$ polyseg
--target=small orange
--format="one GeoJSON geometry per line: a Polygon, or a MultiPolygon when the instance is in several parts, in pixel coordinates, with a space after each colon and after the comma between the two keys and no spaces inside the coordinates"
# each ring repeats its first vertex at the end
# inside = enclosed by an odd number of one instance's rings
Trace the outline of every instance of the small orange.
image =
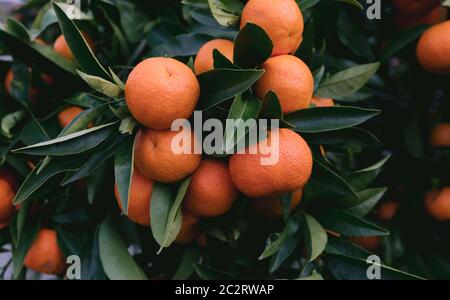
{"type": "Polygon", "coordinates": [[[440,0],[393,0],[392,4],[393,4],[396,9],[400,11],[405,13],[416,14],[424,13],[439,5],[440,5],[440,0]]]}
{"type": "Polygon", "coordinates": [[[417,58],[423,68],[430,72],[438,74],[450,74],[450,20],[433,26],[424,32],[418,43],[416,52],[417,58]]]}
{"type": "Polygon", "coordinates": [[[273,130],[269,133],[267,141],[261,141],[246,148],[244,154],[239,153],[232,156],[229,162],[229,168],[231,177],[235,185],[239,191],[252,198],[270,197],[290,193],[297,191],[307,183],[311,174],[313,163],[311,151],[308,145],[301,136],[289,129],[282,128],[278,132],[273,130]],[[266,145],[270,151],[270,155],[266,149],[266,145]]]}
{"type": "MultiPolygon", "coordinates": [[[[70,60],[74,60],[74,57],[72,52],[63,35],[60,35],[55,41],[53,47],[55,52],[66,58],[70,60]]],[[[90,48],[94,53],[95,51],[95,45],[93,39],[86,33],[82,32],[82,35],[90,48]]]]}
{"type": "Polygon", "coordinates": [[[397,212],[399,208],[399,203],[394,201],[387,201],[389,202],[382,203],[378,209],[377,211],[377,215],[378,219],[385,221],[389,221],[393,219],[397,212]]]}
{"type": "Polygon", "coordinates": [[[432,191],[427,194],[425,198],[425,207],[429,214],[437,220],[441,221],[445,221],[450,220],[450,187],[446,187],[439,191],[432,191]]]}
{"type": "Polygon", "coordinates": [[[268,59],[261,67],[266,71],[256,84],[256,94],[261,100],[270,91],[275,92],[279,99],[283,113],[289,113],[309,107],[313,94],[314,84],[314,80],[311,72],[308,66],[297,57],[289,55],[283,55],[274,57],[268,59]]]}
{"type": "Polygon", "coordinates": [[[128,108],[137,121],[143,125],[155,129],[166,129],[171,127],[173,121],[177,119],[186,119],[190,117],[194,110],[199,98],[200,92],[200,87],[196,77],[190,68],[184,64],[172,58],[166,58],[158,57],[147,59],[138,64],[130,74],[126,82],[125,89],[125,97],[128,108]]]}
{"type": "MultiPolygon", "coordinates": [[[[283,214],[283,209],[281,199],[278,197],[266,197],[268,198],[251,199],[251,203],[256,212],[260,215],[268,219],[278,219],[282,218],[283,214]]],[[[290,211],[292,211],[299,206],[302,198],[302,188],[297,191],[292,193],[290,206],[290,211]]]]}
{"type": "Polygon", "coordinates": [[[379,249],[381,243],[381,239],[383,239],[379,236],[360,236],[358,237],[350,237],[349,240],[365,249],[369,251],[375,251],[379,249]]]}
{"type": "Polygon", "coordinates": [[[333,99],[329,98],[312,97],[311,104],[314,104],[314,106],[319,107],[333,107],[335,104],[333,99]]]}
{"type": "Polygon", "coordinates": [[[199,220],[188,212],[184,211],[182,211],[182,225],[180,231],[177,236],[175,240],[175,243],[180,244],[187,244],[191,243],[196,240],[200,233],[200,229],[198,224],[199,220]]]}
{"type": "Polygon", "coordinates": [[[199,165],[201,160],[201,154],[195,154],[193,149],[196,142],[196,138],[194,132],[185,130],[181,131],[159,130],[155,130],[148,128],[141,128],[137,134],[135,144],[135,162],[138,169],[146,176],[156,181],[163,182],[175,182],[181,180],[195,171],[199,165]],[[182,147],[187,146],[187,153],[176,153],[172,147],[172,143],[182,147]]]}
{"type": "MultiPolygon", "coordinates": [[[[5,79],[4,86],[5,84],[5,89],[8,95],[11,95],[11,84],[14,79],[14,75],[12,69],[10,69],[7,73],[5,79]]],[[[34,102],[36,99],[38,95],[38,91],[36,88],[32,87],[31,87],[29,91],[29,98],[31,102],[34,102]]]]}
{"type": "Polygon", "coordinates": [[[15,196],[16,187],[17,189],[15,178],[9,173],[5,171],[1,171],[0,174],[0,223],[7,225],[10,218],[14,211],[14,207],[12,203],[15,196]]]}
{"type": "Polygon", "coordinates": [[[418,15],[416,14],[407,14],[399,12],[394,15],[394,20],[396,25],[399,29],[403,30],[414,27],[424,24],[433,25],[441,22],[446,20],[448,14],[448,10],[442,6],[438,6],[423,14],[418,15]]]}
{"type": "Polygon", "coordinates": [[[204,44],[199,50],[195,59],[194,64],[194,69],[196,74],[200,74],[207,71],[214,69],[213,51],[216,49],[229,60],[233,63],[234,44],[233,42],[225,39],[214,39],[204,44]]]}
{"type": "Polygon", "coordinates": [[[231,207],[238,194],[237,190],[233,183],[229,174],[227,165],[225,162],[217,160],[206,159],[201,162],[199,166],[193,174],[183,203],[185,208],[196,217],[213,217],[226,213],[231,207]]]}
{"type": "MultiPolygon", "coordinates": [[[[135,167],[134,169],[130,187],[129,191],[128,208],[128,218],[132,221],[141,225],[146,226],[150,226],[150,205],[154,182],[146,177],[135,167]]],[[[121,210],[123,210],[122,203],[118,191],[117,184],[115,184],[115,193],[116,199],[121,210]]]]}
{"type": "Polygon", "coordinates": [[[56,231],[48,229],[41,229],[29,250],[24,260],[24,265],[28,268],[41,273],[58,275],[64,272],[65,268],[65,257],[58,244],[56,231]]]}
{"type": "Polygon", "coordinates": [[[430,142],[431,146],[436,147],[450,147],[450,123],[441,123],[434,127],[431,133],[430,140],[430,142]]]}
{"type": "Polygon", "coordinates": [[[249,0],[242,11],[240,26],[241,30],[247,23],[252,23],[257,25],[267,32],[273,44],[272,56],[294,53],[300,45],[304,28],[304,23],[303,16],[297,3],[293,0],[249,0]]]}
{"type": "Polygon", "coordinates": [[[83,109],[79,107],[75,106],[71,106],[61,111],[58,116],[58,120],[61,127],[64,128],[74,120],[79,114],[83,112],[83,109]]]}

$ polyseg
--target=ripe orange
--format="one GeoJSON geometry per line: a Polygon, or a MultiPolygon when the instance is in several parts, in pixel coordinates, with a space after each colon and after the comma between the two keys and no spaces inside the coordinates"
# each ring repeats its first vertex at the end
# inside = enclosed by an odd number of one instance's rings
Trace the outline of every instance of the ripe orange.
{"type": "Polygon", "coordinates": [[[24,261],[24,265],[28,268],[41,273],[58,275],[65,271],[65,257],[60,248],[57,241],[57,235],[56,231],[48,229],[41,229],[38,234],[27,254],[24,261]]]}
{"type": "MultiPolygon", "coordinates": [[[[70,60],[74,60],[74,58],[73,54],[68,45],[63,35],[60,35],[55,41],[53,47],[55,52],[56,52],[62,56],[70,60]]],[[[82,35],[86,41],[88,45],[93,52],[95,52],[95,45],[93,39],[86,33],[82,32],[82,35]]]]}
{"type": "Polygon", "coordinates": [[[303,138],[291,130],[281,128],[278,133],[275,131],[269,132],[268,141],[262,141],[247,148],[245,154],[234,154],[231,158],[229,164],[230,175],[236,187],[243,193],[251,198],[270,197],[297,191],[307,183],[311,174],[313,164],[311,150],[303,138]],[[271,149],[270,154],[266,154],[262,150],[263,145],[267,145],[271,149]],[[261,164],[261,159],[270,157],[273,159],[270,163],[264,160],[265,165],[261,164]]]}
{"type": "Polygon", "coordinates": [[[225,39],[214,39],[204,44],[199,50],[195,59],[194,64],[194,69],[196,74],[198,74],[214,69],[213,50],[216,49],[223,55],[227,58],[233,63],[234,44],[233,42],[225,39]]]}
{"type": "Polygon", "coordinates": [[[14,211],[14,207],[12,202],[14,198],[16,189],[17,188],[15,178],[9,173],[5,171],[1,171],[0,174],[0,227],[4,227],[8,225],[9,218],[10,218],[14,211]]]}
{"type": "Polygon", "coordinates": [[[433,26],[424,32],[419,41],[416,52],[417,58],[422,67],[430,72],[438,74],[446,74],[450,73],[450,20],[433,26]]]}
{"type": "MultiPolygon", "coordinates": [[[[11,95],[11,84],[14,79],[14,75],[12,69],[10,69],[7,73],[5,79],[4,86],[5,84],[5,89],[8,95],[11,95]]],[[[33,102],[35,101],[38,94],[38,90],[35,88],[31,87],[29,91],[29,98],[31,102],[33,102]]]]}
{"type": "Polygon", "coordinates": [[[440,221],[450,220],[450,187],[446,187],[439,191],[432,191],[427,194],[425,198],[425,207],[429,214],[436,219],[440,221]]]}
{"type": "MultiPolygon", "coordinates": [[[[141,225],[146,226],[150,226],[150,205],[154,182],[146,177],[135,167],[134,169],[130,187],[129,191],[128,208],[128,218],[132,221],[141,225]]],[[[122,204],[120,198],[118,191],[117,184],[114,186],[116,199],[121,210],[123,210],[122,204]]]]}
{"type": "MultiPolygon", "coordinates": [[[[260,215],[268,219],[278,219],[282,218],[283,214],[283,209],[281,199],[278,197],[266,197],[268,198],[251,199],[251,203],[256,212],[260,215]]],[[[300,189],[293,193],[291,197],[290,211],[292,211],[299,206],[302,198],[302,189],[300,189]]]]}
{"type": "Polygon", "coordinates": [[[289,55],[283,55],[269,58],[261,67],[266,70],[264,74],[256,84],[256,94],[262,100],[268,91],[274,91],[278,96],[282,109],[283,113],[290,113],[301,109],[308,108],[312,98],[314,86],[314,80],[311,72],[307,65],[297,57],[289,55]]]}
{"type": "Polygon", "coordinates": [[[359,237],[350,237],[349,240],[365,249],[369,251],[377,251],[380,246],[382,237],[378,236],[361,236],[359,237]]]}
{"type": "Polygon", "coordinates": [[[58,120],[61,127],[64,128],[74,120],[83,110],[82,108],[75,106],[71,106],[61,111],[58,116],[58,120]]]}
{"type": "Polygon", "coordinates": [[[138,122],[148,127],[156,129],[165,129],[170,128],[173,121],[177,119],[188,119],[193,112],[198,101],[200,93],[200,87],[196,77],[190,68],[175,59],[158,57],[147,59],[137,65],[130,74],[125,86],[125,98],[129,109],[138,122]]]}
{"type": "Polygon", "coordinates": [[[378,219],[385,221],[389,221],[393,219],[399,208],[399,202],[389,201],[388,202],[382,203],[378,209],[377,211],[377,215],[378,219]]]}
{"type": "Polygon", "coordinates": [[[304,26],[303,16],[297,3],[293,0],[249,0],[242,11],[240,26],[241,30],[247,23],[253,23],[264,29],[271,39],[273,44],[272,56],[287,54],[291,54],[295,52],[301,43],[304,26]]]}
{"type": "Polygon", "coordinates": [[[233,183],[229,174],[226,162],[215,160],[206,159],[201,162],[199,166],[193,174],[183,203],[186,209],[195,216],[200,217],[213,217],[226,213],[231,207],[238,194],[237,190],[233,183]]]}
{"type": "Polygon", "coordinates": [[[441,6],[438,6],[423,14],[414,14],[396,13],[394,16],[394,20],[397,27],[402,30],[414,27],[420,25],[424,24],[433,25],[441,22],[447,19],[448,9],[441,6]]]}
{"type": "Polygon", "coordinates": [[[148,128],[141,128],[136,136],[135,149],[135,162],[138,169],[147,177],[160,182],[175,182],[184,178],[195,171],[199,165],[201,160],[201,154],[195,154],[193,150],[196,138],[193,132],[185,131],[155,130],[148,128]],[[188,153],[175,153],[172,148],[172,143],[183,146],[187,145],[190,148],[188,153]],[[180,143],[177,142],[179,137],[183,139],[180,143]],[[184,143],[190,143],[190,145],[184,143]]]}
{"type": "Polygon", "coordinates": [[[200,233],[200,229],[198,224],[199,220],[194,216],[188,212],[183,210],[182,215],[182,224],[181,229],[175,240],[175,243],[180,244],[187,244],[191,243],[196,240],[200,233]]]}
{"type": "Polygon", "coordinates": [[[333,107],[335,104],[333,99],[329,98],[312,97],[311,104],[313,104],[317,107],[333,107]]]}
{"type": "Polygon", "coordinates": [[[430,138],[430,142],[431,146],[436,147],[450,147],[450,123],[440,123],[432,130],[430,138]]]}

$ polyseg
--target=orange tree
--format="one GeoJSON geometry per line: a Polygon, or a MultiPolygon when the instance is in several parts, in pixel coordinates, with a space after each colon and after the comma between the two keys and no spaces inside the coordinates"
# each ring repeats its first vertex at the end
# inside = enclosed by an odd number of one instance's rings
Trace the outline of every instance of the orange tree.
{"type": "MultiPolygon", "coordinates": [[[[389,230],[381,226],[372,211],[387,190],[377,177],[390,156],[370,129],[387,136],[378,107],[391,98],[384,74],[380,72],[373,40],[378,33],[374,21],[368,21],[358,1],[222,0],[149,1],[145,2],[119,0],[111,2],[94,0],[77,7],[58,1],[30,1],[18,10],[22,21],[10,17],[0,29],[0,46],[5,83],[0,110],[1,120],[2,208],[1,246],[10,245],[10,259],[1,270],[6,278],[30,278],[30,270],[70,278],[75,265],[71,259],[64,267],[65,257],[80,257],[82,279],[144,279],[148,278],[201,279],[367,279],[367,259],[374,252],[382,254],[380,240],[389,234],[389,230]],[[175,118],[190,118],[194,109],[203,113],[203,120],[280,120],[280,161],[271,168],[254,163],[261,155],[212,153],[174,155],[170,147],[174,134],[167,129],[175,118]]],[[[416,279],[406,264],[394,262],[402,271],[381,264],[382,279],[416,279]]],[[[404,37],[391,42],[381,57],[387,59],[407,44],[404,37]]],[[[234,148],[239,140],[234,138],[235,128],[227,128],[223,134],[227,149],[234,148]]],[[[270,130],[268,140],[278,135],[270,130]]]]}

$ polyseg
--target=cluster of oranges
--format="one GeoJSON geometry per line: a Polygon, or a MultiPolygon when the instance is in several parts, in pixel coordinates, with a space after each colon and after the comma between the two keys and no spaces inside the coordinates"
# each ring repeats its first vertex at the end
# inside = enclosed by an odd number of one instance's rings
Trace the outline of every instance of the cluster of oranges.
{"type": "MultiPolygon", "coordinates": [[[[58,244],[56,231],[52,229],[43,228],[40,229],[27,254],[24,260],[24,265],[28,268],[41,273],[60,275],[65,269],[65,257],[58,244]]],[[[3,171],[0,174],[0,228],[8,226],[11,217],[14,212],[14,207],[12,203],[17,187],[15,177],[10,173],[3,171]]],[[[59,122],[62,128],[66,127],[76,116],[82,112],[82,108],[73,106],[62,110],[58,117],[59,122]]],[[[55,52],[69,60],[74,60],[73,55],[62,34],[55,41],[53,48],[55,52]]],[[[5,90],[9,95],[11,91],[11,83],[14,78],[13,70],[9,70],[5,79],[5,90]]],[[[38,94],[38,90],[32,86],[29,93],[30,103],[34,103],[38,94]]],[[[47,75],[43,74],[41,79],[48,84],[53,84],[53,78],[47,75]]],[[[86,34],[82,33],[92,50],[95,48],[91,38],[86,34]]],[[[35,42],[41,44],[46,44],[42,39],[36,39],[35,42]]]]}
{"type": "Polygon", "coordinates": [[[394,20],[397,27],[401,30],[412,28],[419,25],[424,24],[433,25],[444,21],[447,17],[448,12],[446,8],[441,5],[441,0],[393,0],[393,5],[395,9],[394,14],[394,20]]]}
{"type": "MultiPolygon", "coordinates": [[[[269,132],[266,143],[270,145],[275,139],[279,141],[279,161],[273,165],[261,165],[261,158],[265,157],[259,144],[249,146],[243,154],[233,154],[229,160],[206,158],[196,152],[176,154],[171,149],[172,142],[177,135],[186,135],[182,141],[192,141],[188,147],[194,147],[197,138],[194,132],[179,132],[169,130],[174,119],[188,119],[192,114],[200,96],[200,85],[195,76],[213,69],[213,50],[216,49],[233,63],[234,44],[231,40],[217,39],[208,42],[201,47],[194,62],[194,72],[184,64],[174,59],[160,57],[147,59],[137,65],[130,74],[125,84],[125,97],[128,108],[136,120],[143,126],[136,135],[134,150],[135,166],[129,193],[128,208],[128,217],[133,221],[145,226],[150,226],[150,200],[155,182],[169,183],[179,181],[191,174],[191,179],[183,203],[183,218],[182,227],[175,242],[180,243],[189,243],[195,240],[205,240],[199,228],[199,219],[215,217],[225,214],[232,206],[240,192],[250,198],[253,208],[266,218],[279,218],[283,215],[280,195],[292,193],[291,209],[297,207],[301,200],[303,186],[307,183],[312,171],[312,155],[308,145],[301,136],[289,129],[269,132]]],[[[282,1],[277,0],[275,5],[268,7],[265,0],[249,0],[243,10],[240,27],[242,28],[249,22],[257,25],[266,31],[274,44],[272,55],[261,67],[266,71],[255,85],[255,92],[261,100],[270,91],[277,92],[283,112],[288,113],[309,107],[312,101],[314,82],[310,69],[303,61],[292,55],[301,44],[303,28],[303,16],[295,0],[282,1]]],[[[316,99],[317,106],[330,105],[331,99],[316,99]]],[[[121,206],[116,184],[116,198],[121,206]]]]}

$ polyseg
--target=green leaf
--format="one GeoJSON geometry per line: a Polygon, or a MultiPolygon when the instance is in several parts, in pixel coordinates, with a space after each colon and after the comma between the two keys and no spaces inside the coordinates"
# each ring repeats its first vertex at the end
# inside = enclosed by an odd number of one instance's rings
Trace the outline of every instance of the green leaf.
{"type": "Polygon", "coordinates": [[[273,45],[271,40],[267,33],[260,27],[251,23],[247,23],[240,31],[235,40],[234,45],[234,63],[241,68],[246,69],[252,69],[262,64],[272,55],[273,45]],[[256,48],[255,45],[259,45],[256,48]]]}
{"type": "Polygon", "coordinates": [[[309,276],[299,278],[299,280],[324,280],[321,274],[316,272],[312,272],[314,273],[309,276]]]}
{"type": "Polygon", "coordinates": [[[63,156],[65,157],[56,158],[52,159],[38,174],[40,164],[31,172],[22,184],[15,196],[13,204],[16,205],[21,203],[27,199],[40,187],[51,178],[59,174],[69,171],[74,171],[82,167],[85,162],[84,157],[78,157],[63,156]]]}
{"type": "Polygon", "coordinates": [[[57,137],[61,137],[76,133],[85,129],[99,117],[108,109],[108,104],[100,104],[99,106],[88,109],[83,111],[74,118],[61,132],[57,137]]]}
{"type": "Polygon", "coordinates": [[[233,150],[235,145],[238,144],[251,128],[246,122],[250,120],[250,122],[254,120],[254,125],[256,125],[256,120],[261,106],[261,102],[256,98],[254,97],[244,100],[242,94],[237,95],[233,102],[228,115],[227,120],[231,121],[232,119],[234,122],[234,126],[230,126],[231,123],[227,123],[225,130],[225,135],[224,139],[225,143],[225,149],[226,153],[233,150]]]}
{"type": "Polygon", "coordinates": [[[13,245],[17,247],[19,245],[21,236],[26,222],[30,202],[26,202],[13,216],[10,222],[10,228],[11,236],[13,243],[13,245]]]}
{"type": "Polygon", "coordinates": [[[40,219],[35,223],[27,223],[23,229],[21,236],[21,238],[18,242],[17,248],[13,244],[12,251],[13,269],[13,273],[14,279],[17,279],[20,275],[22,271],[23,267],[23,262],[29,250],[39,231],[41,222],[40,219]]]}
{"type": "Polygon", "coordinates": [[[235,24],[239,20],[240,14],[243,8],[243,4],[238,0],[208,0],[208,4],[210,9],[213,16],[220,25],[225,26],[231,26],[235,24]]]}
{"type": "Polygon", "coordinates": [[[190,176],[181,182],[174,200],[172,200],[172,193],[166,189],[173,188],[173,185],[165,185],[158,183],[158,188],[153,187],[151,202],[151,224],[153,235],[160,246],[159,254],[163,248],[169,247],[175,240],[180,230],[181,230],[182,220],[181,204],[183,200],[191,179],[190,176]]]}
{"type": "Polygon", "coordinates": [[[278,97],[275,92],[271,91],[268,91],[263,100],[258,118],[265,119],[283,119],[283,115],[280,102],[278,97]]]}
{"type": "Polygon", "coordinates": [[[283,231],[278,236],[275,241],[269,243],[261,255],[259,259],[261,260],[266,258],[272,256],[278,252],[289,237],[297,233],[300,227],[300,223],[303,216],[301,213],[297,213],[289,218],[285,227],[283,231]]]}
{"type": "Polygon", "coordinates": [[[319,197],[323,200],[327,200],[332,203],[342,198],[346,199],[349,198],[357,198],[358,196],[351,186],[338,174],[332,170],[324,163],[318,160],[314,160],[314,165],[311,177],[306,187],[305,194],[309,197],[314,196],[319,197]]]}
{"type": "Polygon", "coordinates": [[[20,104],[25,107],[28,107],[29,105],[31,93],[31,82],[30,73],[29,69],[27,65],[23,63],[18,61],[14,61],[12,65],[13,79],[10,85],[10,93],[13,98],[19,101],[20,104]]]}
{"type": "Polygon", "coordinates": [[[128,136],[119,146],[115,158],[114,164],[115,172],[115,179],[124,214],[128,216],[128,205],[129,193],[132,181],[134,170],[134,148],[135,136],[128,136]]]}
{"type": "Polygon", "coordinates": [[[9,139],[13,137],[12,130],[15,127],[23,120],[26,115],[26,111],[22,110],[20,110],[8,114],[4,117],[1,119],[1,123],[0,126],[2,135],[9,139]]]}
{"type": "Polygon", "coordinates": [[[89,75],[84,73],[79,70],[77,70],[77,72],[80,76],[90,87],[99,92],[107,96],[112,98],[116,98],[119,97],[122,92],[122,91],[121,87],[116,84],[104,79],[100,77],[89,75]]]}
{"type": "Polygon", "coordinates": [[[70,49],[81,68],[85,73],[102,78],[109,81],[113,81],[110,75],[104,68],[97,59],[79,30],[72,20],[70,19],[59,5],[59,4],[52,2],[53,8],[56,14],[62,31],[66,41],[70,49]]]}
{"type": "Polygon", "coordinates": [[[381,172],[382,168],[390,158],[392,156],[388,155],[382,159],[371,166],[354,172],[347,177],[348,182],[356,189],[359,190],[365,189],[378,175],[381,172]]]}
{"type": "Polygon", "coordinates": [[[113,132],[117,130],[117,122],[114,122],[87,129],[80,131],[56,138],[52,140],[43,142],[14,150],[12,152],[33,155],[40,155],[63,156],[77,154],[87,151],[95,147],[107,139],[113,132]]]}
{"type": "Polygon", "coordinates": [[[348,15],[346,14],[340,14],[337,24],[337,35],[342,44],[346,46],[349,50],[359,57],[370,60],[374,60],[374,54],[372,49],[369,44],[368,39],[365,32],[360,28],[363,26],[358,26],[352,23],[348,15]]]}
{"type": "Polygon", "coordinates": [[[173,277],[173,280],[188,280],[195,271],[194,266],[194,264],[199,262],[200,256],[200,250],[198,246],[196,245],[191,245],[185,249],[183,254],[181,257],[181,261],[173,277]]]}
{"type": "Polygon", "coordinates": [[[375,74],[378,69],[380,65],[379,63],[373,63],[367,64],[354,66],[334,74],[323,81],[317,89],[316,94],[318,97],[329,98],[338,98],[349,95],[357,91],[365,85],[371,77],[375,74]]]}
{"type": "Polygon", "coordinates": [[[292,128],[298,132],[315,133],[319,132],[334,131],[358,125],[379,114],[380,110],[369,109],[347,106],[338,106],[334,107],[312,107],[307,109],[303,109],[292,113],[285,116],[285,120],[296,127],[292,128]]]}
{"type": "Polygon", "coordinates": [[[214,49],[213,52],[214,69],[224,69],[222,68],[229,69],[237,69],[239,68],[235,65],[226,57],[216,49],[214,49]]]}
{"type": "Polygon", "coordinates": [[[33,116],[32,117],[27,123],[26,123],[22,129],[21,135],[21,139],[26,145],[30,145],[38,143],[49,140],[50,139],[47,133],[38,120],[33,116]]]}
{"type": "Polygon", "coordinates": [[[329,209],[321,215],[320,214],[319,220],[322,225],[327,229],[340,234],[344,236],[350,237],[355,236],[385,236],[390,234],[388,230],[345,211],[333,209],[329,209]]]}
{"type": "Polygon", "coordinates": [[[199,103],[200,109],[207,110],[214,107],[222,102],[232,98],[248,89],[261,77],[264,72],[263,70],[248,70],[226,69],[216,69],[200,74],[198,78],[201,88],[201,95],[199,103]]]}
{"type": "Polygon", "coordinates": [[[105,272],[109,279],[114,280],[148,280],[145,274],[129,253],[126,245],[119,233],[114,226],[110,217],[106,217],[101,224],[99,234],[99,248],[100,258],[105,272]]]}
{"type": "Polygon", "coordinates": [[[298,58],[299,58],[306,64],[310,67],[311,67],[313,59],[314,49],[314,21],[312,18],[308,23],[305,30],[303,34],[303,38],[299,48],[297,50],[295,54],[298,58]]]}
{"type": "Polygon", "coordinates": [[[182,34],[175,37],[162,44],[159,45],[153,48],[147,56],[150,57],[157,57],[161,56],[166,57],[183,57],[196,55],[201,47],[207,42],[213,38],[211,36],[199,33],[192,33],[190,34],[182,34]]]}
{"type": "Polygon", "coordinates": [[[359,200],[358,198],[359,203],[355,203],[352,207],[346,209],[346,211],[356,216],[362,217],[368,214],[375,206],[387,191],[387,188],[372,188],[358,192],[359,200]]]}
{"type": "MultiPolygon", "coordinates": [[[[336,278],[342,280],[368,280],[367,273],[368,267],[372,265],[372,263],[368,263],[366,259],[363,259],[333,254],[327,255],[327,267],[336,278]]],[[[421,280],[424,278],[411,274],[380,264],[380,269],[381,279],[386,280],[421,280]]]]}
{"type": "Polygon", "coordinates": [[[369,132],[361,128],[351,127],[352,128],[347,128],[337,131],[331,131],[316,133],[302,133],[302,137],[307,140],[308,144],[326,145],[339,146],[346,148],[352,145],[361,146],[374,146],[380,143],[379,139],[369,132]]]}
{"type": "Polygon", "coordinates": [[[305,228],[303,232],[306,245],[309,262],[313,261],[324,251],[327,244],[327,235],[325,231],[321,225],[317,221],[315,218],[307,214],[304,214],[304,224],[305,228]]]}
{"type": "Polygon", "coordinates": [[[422,26],[415,27],[411,29],[397,33],[388,43],[382,52],[379,60],[383,63],[409,45],[418,39],[429,26],[425,25],[420,25],[422,26]]]}

